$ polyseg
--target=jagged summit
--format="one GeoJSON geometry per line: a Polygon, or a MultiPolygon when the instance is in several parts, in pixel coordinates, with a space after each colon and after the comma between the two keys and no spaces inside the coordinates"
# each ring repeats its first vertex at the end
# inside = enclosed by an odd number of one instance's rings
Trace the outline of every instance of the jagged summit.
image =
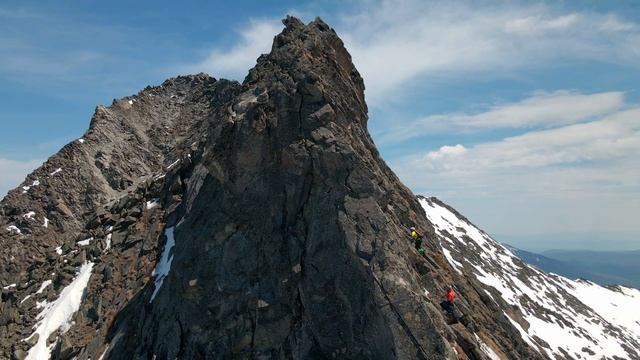
{"type": "Polygon", "coordinates": [[[97,109],[86,134],[57,153],[0,203],[0,358],[111,359],[221,359],[225,358],[292,359],[548,359],[538,340],[525,337],[509,318],[521,324],[522,312],[495,300],[471,269],[451,262],[451,248],[441,246],[445,233],[438,218],[429,218],[420,202],[384,163],[366,129],[367,115],[363,82],[338,34],[319,18],[306,25],[294,17],[284,19],[285,29],[275,37],[271,52],[261,56],[242,84],[201,74],[173,79],[97,109]],[[443,294],[452,283],[457,288],[461,315],[452,319],[440,306],[443,294]],[[418,254],[407,232],[412,225],[424,232],[426,255],[418,254]]]}

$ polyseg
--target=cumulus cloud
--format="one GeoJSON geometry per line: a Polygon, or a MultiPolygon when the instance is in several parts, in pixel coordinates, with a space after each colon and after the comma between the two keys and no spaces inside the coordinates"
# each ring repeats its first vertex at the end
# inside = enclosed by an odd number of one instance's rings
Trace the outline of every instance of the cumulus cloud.
{"type": "Polygon", "coordinates": [[[554,127],[563,125],[587,121],[602,115],[611,113],[620,109],[624,106],[624,92],[609,92],[590,94],[585,94],[569,91],[556,91],[554,92],[541,92],[515,103],[493,105],[486,111],[474,114],[458,113],[428,116],[389,130],[380,139],[384,142],[396,142],[438,132],[465,131],[476,131],[488,129],[513,128],[554,127]]]}
{"type": "Polygon", "coordinates": [[[42,164],[41,160],[18,161],[2,158],[0,158],[0,175],[0,197],[3,197],[11,189],[19,185],[24,179],[26,175],[42,164]]]}
{"type": "Polygon", "coordinates": [[[450,157],[456,157],[464,154],[467,150],[463,145],[459,144],[453,146],[446,146],[448,145],[443,146],[438,150],[429,152],[425,157],[431,161],[440,161],[443,159],[450,157]]]}

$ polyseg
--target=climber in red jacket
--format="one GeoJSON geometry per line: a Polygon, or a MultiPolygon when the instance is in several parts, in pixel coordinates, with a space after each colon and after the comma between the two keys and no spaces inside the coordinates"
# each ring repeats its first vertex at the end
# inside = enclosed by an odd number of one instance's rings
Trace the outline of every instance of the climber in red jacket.
{"type": "Polygon", "coordinates": [[[454,287],[450,287],[446,295],[447,301],[452,305],[453,305],[453,301],[456,297],[456,294],[453,288],[454,287]]]}
{"type": "Polygon", "coordinates": [[[457,322],[456,316],[455,315],[454,304],[453,302],[456,297],[456,294],[453,288],[453,286],[450,286],[445,296],[445,300],[440,303],[441,307],[448,313],[451,318],[453,322],[457,322]]]}

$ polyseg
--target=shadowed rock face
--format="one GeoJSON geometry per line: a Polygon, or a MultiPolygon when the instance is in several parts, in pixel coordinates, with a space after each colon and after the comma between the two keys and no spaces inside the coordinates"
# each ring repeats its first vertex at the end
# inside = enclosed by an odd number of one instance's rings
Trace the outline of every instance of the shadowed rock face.
{"type": "Polygon", "coordinates": [[[367,115],[363,82],[337,34],[319,19],[307,25],[289,16],[282,33],[275,37],[271,53],[260,57],[242,85],[201,75],[177,78],[97,110],[84,142],[70,143],[26,180],[47,180],[23,194],[20,188],[9,194],[0,207],[2,229],[14,223],[23,233],[0,232],[1,285],[21,284],[3,291],[0,324],[0,357],[22,357],[32,345],[19,341],[31,335],[39,311],[36,301],[55,300],[83,262],[95,263],[83,300],[68,331],[50,334],[54,358],[103,359],[333,358],[350,359],[486,359],[479,338],[502,358],[545,358],[525,343],[473,276],[454,278],[467,314],[453,325],[438,306],[447,287],[454,282],[453,270],[447,262],[419,202],[382,161],[366,129],[367,115]],[[406,231],[412,225],[425,231],[426,258],[416,253],[406,231]],[[33,209],[39,222],[44,216],[52,221],[47,228],[20,216],[33,209]],[[54,280],[44,293],[34,294],[47,278],[54,280]],[[90,239],[88,246],[78,245],[77,240],[90,239]]]}

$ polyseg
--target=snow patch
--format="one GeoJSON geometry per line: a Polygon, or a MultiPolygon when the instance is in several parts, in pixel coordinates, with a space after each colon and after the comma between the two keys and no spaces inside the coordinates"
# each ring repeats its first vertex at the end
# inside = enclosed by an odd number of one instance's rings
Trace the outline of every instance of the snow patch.
{"type": "Polygon", "coordinates": [[[15,225],[11,225],[6,228],[6,230],[9,232],[14,232],[18,234],[20,234],[22,233],[20,229],[16,226],[15,225]]]}
{"type": "Polygon", "coordinates": [[[23,192],[23,194],[29,191],[31,187],[37,186],[40,185],[39,179],[38,181],[37,179],[32,182],[32,185],[28,186],[22,186],[23,192]]]}
{"type": "Polygon", "coordinates": [[[146,204],[146,209],[149,210],[154,208],[158,206],[159,204],[158,199],[154,199],[150,201],[147,201],[146,204]]]}
{"type": "Polygon", "coordinates": [[[455,270],[458,274],[463,275],[462,271],[459,269],[463,269],[463,265],[459,262],[454,259],[451,254],[449,250],[443,247],[442,248],[442,249],[446,259],[455,270]]]}
{"type": "Polygon", "coordinates": [[[59,246],[55,248],[55,250],[58,255],[62,255],[62,253],[63,253],[61,248],[63,247],[61,246],[59,246]]]}
{"type": "Polygon", "coordinates": [[[505,313],[504,314],[505,316],[511,323],[519,332],[523,340],[534,349],[537,349],[537,345],[533,343],[533,342],[531,338],[527,332],[523,329],[521,325],[505,313]]]}
{"type": "Polygon", "coordinates": [[[82,246],[86,246],[90,244],[90,242],[95,238],[91,237],[90,238],[83,240],[77,242],[78,245],[82,246]]]}
{"type": "Polygon", "coordinates": [[[4,290],[8,290],[9,289],[14,288],[18,285],[15,283],[8,285],[3,287],[4,290]]]}
{"type": "Polygon", "coordinates": [[[107,233],[108,233],[105,238],[105,247],[104,252],[108,251],[111,247],[112,234],[113,226],[108,226],[106,229],[107,233]]]}
{"type": "Polygon", "coordinates": [[[48,227],[50,220],[48,218],[44,217],[43,227],[45,228],[49,228],[48,227]]]}
{"type": "Polygon", "coordinates": [[[41,284],[40,288],[36,291],[36,294],[39,294],[43,292],[45,288],[51,284],[52,282],[52,280],[46,280],[41,284]]]}
{"type": "Polygon", "coordinates": [[[482,340],[475,332],[474,334],[477,342],[479,343],[481,351],[487,355],[489,359],[494,360],[501,360],[501,359],[494,351],[494,350],[485,343],[482,340]]]}
{"type": "Polygon", "coordinates": [[[38,307],[44,308],[37,316],[37,321],[36,328],[33,334],[24,340],[26,341],[37,334],[38,338],[37,342],[29,351],[26,360],[41,360],[50,358],[50,353],[54,345],[47,347],[47,340],[51,334],[61,328],[64,333],[70,328],[72,316],[80,307],[83,295],[91,276],[91,272],[94,264],[90,262],[82,265],[75,279],[66,287],[62,291],[57,300],[52,303],[42,302],[38,303],[38,307]]]}
{"type": "Polygon", "coordinates": [[[57,168],[55,171],[50,174],[50,176],[53,176],[62,171],[62,168],[57,168]]]}
{"type": "Polygon", "coordinates": [[[175,166],[176,165],[180,162],[180,159],[177,160],[168,166],[167,169],[168,170],[175,166]]]}
{"type": "Polygon", "coordinates": [[[162,252],[161,257],[154,270],[152,274],[155,278],[154,285],[155,283],[155,288],[152,294],[151,298],[149,302],[152,302],[163,284],[164,280],[167,276],[171,268],[173,257],[171,251],[175,245],[174,232],[174,228],[173,227],[165,229],[165,236],[168,237],[162,252]]]}
{"type": "Polygon", "coordinates": [[[108,343],[107,346],[102,353],[98,359],[99,360],[103,360],[109,348],[109,347],[108,343]]]}
{"type": "Polygon", "coordinates": [[[85,139],[81,138],[80,137],[77,141],[82,144],[83,143],[85,142],[85,139]]]}
{"type": "Polygon", "coordinates": [[[36,213],[34,211],[30,211],[24,214],[23,215],[24,218],[28,219],[33,220],[34,217],[36,213]]]}

